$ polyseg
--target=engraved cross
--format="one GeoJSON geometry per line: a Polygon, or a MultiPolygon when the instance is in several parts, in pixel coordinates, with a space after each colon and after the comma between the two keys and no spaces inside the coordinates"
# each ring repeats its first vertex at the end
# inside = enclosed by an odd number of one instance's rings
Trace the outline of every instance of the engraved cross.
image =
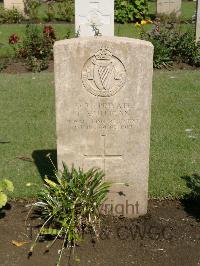
{"type": "Polygon", "coordinates": [[[109,159],[120,159],[120,161],[123,157],[123,155],[121,154],[108,154],[106,151],[106,135],[102,135],[103,139],[103,153],[101,154],[84,154],[85,159],[91,159],[102,160],[103,162],[103,168],[105,174],[106,172],[106,160],[109,159]]]}
{"type": "Polygon", "coordinates": [[[111,17],[110,13],[108,16],[107,14],[103,15],[101,12],[100,7],[99,8],[100,2],[98,1],[91,1],[89,2],[90,10],[88,14],[83,14],[79,16],[80,22],[80,24],[88,24],[90,27],[93,23],[94,24],[97,26],[105,25],[109,25],[111,22],[111,17]]]}

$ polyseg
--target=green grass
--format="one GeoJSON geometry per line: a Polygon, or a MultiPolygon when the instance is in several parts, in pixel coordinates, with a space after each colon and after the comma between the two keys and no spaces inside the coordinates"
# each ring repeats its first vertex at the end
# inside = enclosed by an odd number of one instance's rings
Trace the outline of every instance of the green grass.
{"type": "Polygon", "coordinates": [[[196,8],[196,2],[191,1],[189,2],[182,2],[182,11],[181,18],[184,19],[191,19],[194,14],[195,14],[196,8]]]}
{"type": "MultiPolygon", "coordinates": [[[[150,197],[179,197],[188,191],[181,176],[187,175],[191,175],[200,171],[199,165],[200,165],[199,153],[200,147],[200,112],[199,108],[200,94],[199,86],[200,80],[200,76],[198,71],[155,71],[153,87],[152,122],[151,147],[150,172],[150,197]],[[192,132],[187,132],[186,129],[192,129],[192,132]]],[[[14,182],[15,188],[14,197],[31,197],[35,196],[42,183],[42,179],[36,165],[32,162],[20,160],[18,157],[27,157],[31,159],[34,152],[39,158],[40,154],[39,150],[56,150],[55,124],[54,93],[53,74],[47,73],[40,74],[30,74],[16,75],[0,74],[0,92],[1,96],[0,101],[1,110],[0,117],[0,178],[5,177],[9,178],[14,182]],[[32,183],[30,187],[25,186],[28,183],[32,183]]]]}
{"type": "MultiPolygon", "coordinates": [[[[14,33],[21,37],[22,40],[25,30],[25,25],[23,24],[18,25],[16,24],[6,25],[8,24],[2,24],[4,25],[0,25],[0,58],[3,57],[12,57],[13,55],[13,49],[9,46],[8,41],[10,35],[14,33]]],[[[122,25],[116,24],[115,27],[115,35],[118,36],[123,36],[128,37],[139,38],[139,34],[137,29],[135,28],[134,24],[128,24],[122,25]]],[[[75,33],[74,24],[69,24],[65,23],[67,24],[53,24],[54,29],[55,27],[57,38],[61,39],[65,38],[66,34],[70,31],[70,37],[74,37],[74,31],[75,33]]],[[[194,14],[195,10],[196,4],[195,2],[183,2],[182,5],[182,16],[181,14],[182,19],[191,19],[194,14]]],[[[45,11],[47,7],[47,5],[43,4],[40,9],[39,12],[39,17],[40,19],[44,19],[45,15],[45,11]]],[[[155,14],[156,10],[156,6],[155,2],[149,2],[149,13],[151,14],[155,14]]],[[[186,29],[193,27],[194,25],[189,24],[187,25],[182,25],[183,30],[186,29]]],[[[152,25],[148,25],[144,27],[146,30],[150,30],[152,25]]],[[[50,23],[45,23],[48,24],[52,24],[50,23]]],[[[40,26],[43,27],[43,25],[40,26]]]]}
{"type": "MultiPolygon", "coordinates": [[[[9,57],[13,54],[13,50],[8,43],[8,42],[10,35],[14,33],[18,35],[22,40],[24,35],[26,25],[24,24],[2,24],[4,25],[0,25],[0,57],[9,57]]],[[[54,24],[53,26],[56,32],[56,35],[58,39],[64,39],[68,32],[70,31],[72,36],[74,32],[74,25],[66,24],[54,24]]],[[[39,25],[39,27],[43,28],[44,25],[39,25]]]]}
{"type": "Polygon", "coordinates": [[[42,74],[7,75],[0,74],[0,81],[1,84],[0,89],[1,96],[0,103],[1,109],[0,120],[1,124],[0,131],[0,162],[0,177],[8,177],[13,180],[15,187],[14,197],[30,197],[34,195],[37,187],[39,188],[42,182],[37,169],[33,163],[17,159],[17,157],[23,157],[23,156],[32,158],[32,153],[37,150],[55,149],[55,121],[54,100],[53,75],[44,73],[42,74]],[[25,185],[30,182],[36,184],[28,189],[25,185]],[[3,142],[9,142],[7,144],[3,142]]]}
{"type": "MultiPolygon", "coordinates": [[[[13,50],[11,46],[10,46],[8,42],[10,35],[14,33],[18,35],[22,40],[24,35],[26,25],[24,24],[16,25],[18,24],[2,24],[4,25],[0,25],[0,58],[3,57],[10,57],[14,56],[13,50]]],[[[137,28],[136,28],[134,24],[115,24],[115,35],[118,36],[135,38],[139,38],[139,32],[137,28]]],[[[70,32],[70,37],[74,37],[74,31],[75,33],[74,25],[72,24],[52,24],[52,25],[56,32],[57,39],[64,39],[68,32],[70,32]]],[[[193,27],[194,27],[194,25],[188,24],[182,24],[181,26],[183,30],[189,29],[193,27]]],[[[146,25],[145,27],[146,31],[151,30],[152,25],[146,25]]],[[[40,25],[38,26],[42,28],[45,25],[40,25]]],[[[51,24],[46,24],[49,25],[51,24]]]]}
{"type": "MultiPolygon", "coordinates": [[[[22,24],[19,25],[15,24],[10,25],[6,24],[7,25],[0,25],[0,57],[9,57],[13,55],[13,50],[9,44],[8,43],[9,36],[14,33],[21,37],[22,40],[24,35],[26,25],[22,24]]],[[[116,24],[115,29],[115,35],[120,36],[133,37],[137,38],[139,37],[139,33],[137,29],[133,24],[129,24],[121,25],[116,24]]],[[[56,32],[57,39],[64,39],[68,32],[70,32],[70,37],[74,37],[74,31],[75,33],[74,25],[72,24],[55,24],[51,25],[53,26],[56,32]]],[[[150,29],[151,25],[149,25],[145,28],[150,29]]],[[[43,25],[39,25],[39,27],[43,27],[43,25]]],[[[49,25],[48,22],[47,25],[49,25]]]]}
{"type": "Polygon", "coordinates": [[[153,90],[152,126],[151,145],[150,181],[150,195],[153,197],[167,197],[165,196],[180,197],[186,192],[184,182],[181,178],[181,176],[190,175],[200,171],[200,159],[199,155],[200,145],[200,111],[199,107],[200,95],[199,85],[200,81],[200,76],[198,71],[174,71],[168,72],[160,71],[155,73],[154,77],[153,90]],[[192,132],[187,132],[186,129],[192,129],[192,132]]]}

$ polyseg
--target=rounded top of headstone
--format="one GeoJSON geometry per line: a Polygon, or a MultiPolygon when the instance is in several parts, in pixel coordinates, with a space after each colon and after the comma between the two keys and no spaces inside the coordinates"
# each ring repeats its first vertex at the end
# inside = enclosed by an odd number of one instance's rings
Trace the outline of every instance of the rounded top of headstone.
{"type": "Polygon", "coordinates": [[[101,37],[84,37],[74,38],[57,41],[55,42],[54,47],[58,46],[62,46],[66,44],[68,45],[71,43],[82,43],[87,42],[85,43],[96,42],[111,42],[121,44],[131,44],[141,46],[145,46],[153,49],[154,45],[150,42],[138,39],[131,38],[125,37],[105,37],[99,36],[101,37]]]}

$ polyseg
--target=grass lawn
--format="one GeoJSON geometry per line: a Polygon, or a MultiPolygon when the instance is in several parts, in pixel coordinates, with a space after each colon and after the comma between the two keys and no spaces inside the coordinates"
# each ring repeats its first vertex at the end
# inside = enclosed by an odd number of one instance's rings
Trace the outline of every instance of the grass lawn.
{"type": "MultiPolygon", "coordinates": [[[[25,25],[23,24],[13,24],[9,25],[7,24],[3,24],[1,25],[0,26],[0,58],[3,57],[10,57],[13,55],[13,51],[11,47],[9,46],[8,41],[10,35],[14,33],[15,33],[22,38],[23,35],[25,31],[25,25]]],[[[128,37],[139,38],[139,34],[138,29],[133,25],[135,24],[124,24],[126,25],[115,24],[115,35],[118,36],[124,36],[128,37]]],[[[70,32],[70,37],[74,37],[74,31],[75,33],[74,24],[69,24],[65,23],[67,24],[53,24],[54,29],[55,27],[57,38],[60,39],[64,39],[68,32],[70,32]]],[[[182,16],[181,14],[182,19],[191,19],[194,14],[196,6],[196,2],[188,2],[188,1],[182,3],[182,16]]],[[[149,14],[155,14],[156,10],[156,3],[154,2],[149,2],[149,14]]],[[[44,19],[45,13],[46,8],[47,10],[47,5],[43,4],[40,9],[39,11],[39,15],[40,19],[44,19]]],[[[193,25],[188,24],[186,25],[182,25],[183,30],[193,27],[195,26],[193,25]]],[[[145,25],[146,30],[150,30],[151,29],[151,25],[147,25],[146,27],[145,25]]],[[[52,24],[50,23],[45,23],[48,24],[52,24]]]]}
{"type": "MultiPolygon", "coordinates": [[[[17,24],[13,24],[9,25],[9,24],[0,25],[0,57],[7,57],[12,55],[13,54],[13,50],[8,43],[9,36],[14,33],[22,37],[24,34],[26,25],[22,24],[18,25],[17,24]]],[[[138,29],[133,25],[135,24],[127,24],[123,25],[117,24],[115,26],[115,35],[120,36],[132,37],[139,38],[139,33],[138,29]]],[[[74,24],[55,24],[51,25],[53,26],[56,32],[57,39],[64,39],[68,32],[70,32],[70,37],[74,37],[74,35],[75,29],[74,24]]],[[[147,25],[146,27],[147,29],[151,29],[151,25],[147,25]]],[[[39,26],[43,27],[43,24],[39,26]]]]}
{"type": "MultiPolygon", "coordinates": [[[[14,182],[15,188],[14,197],[33,197],[41,186],[42,182],[42,178],[40,177],[41,167],[48,167],[46,158],[42,162],[44,165],[37,168],[32,159],[48,153],[48,150],[53,150],[55,155],[56,143],[55,128],[54,89],[53,74],[49,73],[31,74],[16,75],[0,74],[0,104],[1,108],[0,119],[0,178],[5,177],[9,178],[14,182]],[[31,183],[31,186],[26,186],[27,183],[31,183]]],[[[195,71],[155,71],[153,89],[152,124],[151,147],[150,174],[150,197],[179,197],[188,191],[181,177],[185,175],[191,175],[200,171],[199,167],[200,163],[199,153],[200,147],[200,111],[198,107],[200,99],[200,92],[199,88],[200,78],[199,72],[195,71]]]]}
{"type": "MultiPolygon", "coordinates": [[[[4,25],[0,25],[0,58],[3,57],[10,57],[13,55],[13,51],[12,47],[8,44],[8,40],[11,34],[15,33],[16,34],[22,38],[24,34],[26,25],[24,24],[2,24],[4,25]]],[[[115,24],[115,35],[118,36],[128,37],[135,38],[139,38],[139,31],[135,26],[134,24],[115,24]]],[[[56,32],[57,39],[64,39],[68,32],[70,32],[70,37],[74,37],[74,31],[75,33],[74,25],[72,24],[54,24],[51,26],[53,26],[56,32]]],[[[183,30],[186,30],[191,28],[195,26],[194,25],[188,24],[182,24],[181,26],[183,30]]],[[[151,30],[152,25],[146,25],[145,27],[146,31],[151,30]]],[[[42,27],[45,25],[40,25],[38,26],[42,27]]],[[[51,24],[46,24],[49,25],[51,24]]]]}
{"type": "MultiPolygon", "coordinates": [[[[9,36],[14,33],[21,37],[21,39],[24,34],[26,25],[24,24],[4,24],[0,25],[0,57],[8,57],[12,55],[13,54],[13,50],[8,43],[9,36]]],[[[74,25],[68,24],[54,24],[53,26],[56,31],[56,35],[58,39],[64,39],[68,32],[71,31],[71,37],[74,31],[74,25]]],[[[38,25],[43,28],[44,25],[38,25]]]]}
{"type": "Polygon", "coordinates": [[[153,87],[152,125],[151,144],[150,177],[150,197],[163,197],[167,196],[178,197],[184,194],[186,190],[185,189],[184,183],[181,178],[182,176],[189,175],[200,172],[200,159],[199,155],[200,145],[200,108],[199,110],[200,92],[199,88],[200,80],[200,72],[196,71],[172,71],[170,72],[160,71],[155,73],[153,87]]]}
{"type": "MultiPolygon", "coordinates": [[[[13,55],[13,51],[11,47],[9,46],[8,41],[10,35],[14,33],[22,37],[25,31],[25,25],[23,24],[18,24],[20,25],[14,24],[9,25],[5,24],[1,24],[3,25],[0,25],[0,58],[3,57],[10,57],[13,55]]],[[[130,37],[139,38],[139,34],[138,29],[135,28],[134,24],[128,24],[122,25],[116,24],[115,27],[115,35],[118,36],[123,36],[130,37]]],[[[75,29],[74,28],[74,24],[52,24],[55,29],[57,34],[56,34],[58,39],[64,39],[68,32],[71,32],[70,37],[74,36],[75,29]]],[[[181,14],[182,19],[191,19],[194,14],[196,6],[196,2],[192,2],[184,1],[182,4],[182,16],[181,14]]],[[[156,10],[156,3],[154,2],[149,2],[149,14],[155,14],[156,10]]],[[[39,16],[41,19],[44,18],[45,14],[45,10],[48,6],[43,4],[40,9],[39,12],[39,16]]],[[[183,30],[193,27],[195,26],[193,25],[188,24],[186,25],[182,25],[183,30]]],[[[149,31],[151,29],[151,25],[147,25],[145,28],[149,31]]],[[[51,23],[47,23],[45,24],[49,24],[51,23]]]]}

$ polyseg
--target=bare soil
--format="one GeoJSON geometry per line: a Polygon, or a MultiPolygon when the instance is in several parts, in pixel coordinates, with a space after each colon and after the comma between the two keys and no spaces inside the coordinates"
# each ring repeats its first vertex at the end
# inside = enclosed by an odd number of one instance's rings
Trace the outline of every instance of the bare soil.
{"type": "MultiPolygon", "coordinates": [[[[2,73],[13,74],[17,74],[30,73],[31,71],[27,69],[26,64],[25,66],[24,62],[20,61],[9,61],[7,65],[1,72],[2,73]]],[[[54,64],[53,60],[49,62],[49,65],[47,69],[41,72],[47,72],[45,71],[52,72],[54,71],[54,64]]]]}
{"type": "MultiPolygon", "coordinates": [[[[68,249],[65,250],[61,265],[82,265],[80,266],[95,265],[117,265],[155,265],[183,265],[200,265],[200,209],[199,202],[180,201],[150,201],[148,215],[135,220],[120,218],[104,217],[101,228],[100,239],[97,241],[88,235],[84,237],[84,241],[75,249],[74,254],[68,249]]],[[[55,265],[58,252],[62,244],[60,239],[48,253],[45,252],[48,241],[38,243],[32,255],[29,259],[27,255],[30,247],[30,244],[37,232],[41,221],[37,219],[29,219],[25,227],[25,221],[30,207],[26,207],[28,203],[22,201],[20,202],[13,202],[1,213],[0,224],[0,265],[5,266],[23,266],[28,265],[32,266],[55,265]],[[27,241],[28,243],[20,247],[15,246],[12,242],[13,240],[19,242],[27,241]]]]}

